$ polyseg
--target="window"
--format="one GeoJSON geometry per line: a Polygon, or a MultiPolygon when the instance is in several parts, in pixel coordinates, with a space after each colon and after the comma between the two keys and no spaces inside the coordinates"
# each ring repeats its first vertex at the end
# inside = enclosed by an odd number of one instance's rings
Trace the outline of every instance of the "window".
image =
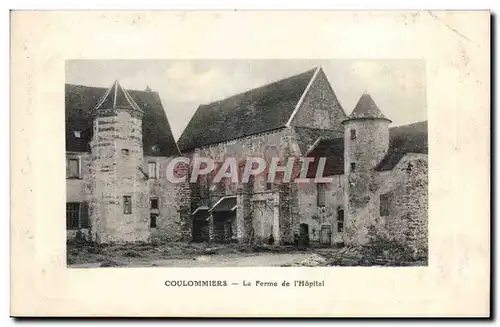
{"type": "Polygon", "coordinates": [[[317,206],[320,207],[324,207],[326,203],[326,186],[327,185],[318,183],[317,186],[317,206]]]}
{"type": "Polygon", "coordinates": [[[157,177],[156,171],[157,172],[156,166],[156,162],[148,162],[148,174],[150,179],[156,179],[157,177]]]}
{"type": "Polygon", "coordinates": [[[408,163],[408,165],[406,171],[409,175],[410,174],[412,170],[413,166],[412,163],[408,163]]]}
{"type": "Polygon", "coordinates": [[[350,172],[353,173],[355,172],[356,168],[356,163],[351,163],[350,166],[350,172]]]}
{"type": "Polygon", "coordinates": [[[150,228],[157,228],[157,219],[158,215],[156,214],[150,214],[150,228]]]}
{"type": "Polygon", "coordinates": [[[158,198],[151,198],[150,201],[150,209],[159,209],[159,202],[158,198]]]}
{"type": "Polygon", "coordinates": [[[74,131],[75,138],[81,138],[81,131],[74,131]]]}
{"type": "Polygon", "coordinates": [[[392,199],[392,195],[391,193],[387,193],[385,194],[381,194],[380,197],[380,216],[389,216],[390,214],[390,204],[392,199]]]}
{"type": "Polygon", "coordinates": [[[124,214],[131,214],[132,212],[132,205],[131,196],[124,196],[123,198],[123,202],[124,214]]]}
{"type": "Polygon", "coordinates": [[[356,138],[356,131],[355,129],[351,129],[350,132],[350,138],[351,140],[355,140],[356,138]]]}
{"type": "Polygon", "coordinates": [[[273,183],[271,182],[266,182],[266,190],[272,190],[273,186],[273,183]]]}
{"type": "Polygon", "coordinates": [[[80,203],[76,202],[77,203],[66,203],[66,215],[67,229],[70,230],[84,228],[89,228],[88,211],[88,203],[84,202],[80,203]]]}
{"type": "Polygon", "coordinates": [[[128,156],[129,154],[129,149],[121,149],[122,156],[123,155],[124,155],[128,156]]]}
{"type": "Polygon", "coordinates": [[[338,209],[337,212],[337,232],[339,233],[343,232],[344,226],[344,210],[342,209],[338,209]]]}
{"type": "Polygon", "coordinates": [[[67,178],[80,178],[80,160],[77,158],[69,158],[67,162],[67,178]]]}

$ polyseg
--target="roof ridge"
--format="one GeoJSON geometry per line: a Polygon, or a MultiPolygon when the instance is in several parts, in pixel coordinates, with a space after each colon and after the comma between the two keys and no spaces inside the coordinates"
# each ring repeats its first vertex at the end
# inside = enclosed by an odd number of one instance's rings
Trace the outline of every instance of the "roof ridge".
{"type": "MultiPolygon", "coordinates": [[[[106,89],[109,88],[105,86],[101,86],[89,85],[81,84],[65,83],[66,86],[68,86],[82,87],[89,88],[102,89],[106,89]]],[[[152,93],[159,94],[158,91],[154,91],[154,90],[149,91],[137,89],[123,88],[128,92],[135,92],[148,93],[152,93]]]]}
{"type": "Polygon", "coordinates": [[[427,120],[422,120],[424,121],[419,121],[405,124],[401,125],[393,126],[390,127],[390,129],[406,127],[413,125],[424,123],[426,123],[429,121],[427,120]]]}

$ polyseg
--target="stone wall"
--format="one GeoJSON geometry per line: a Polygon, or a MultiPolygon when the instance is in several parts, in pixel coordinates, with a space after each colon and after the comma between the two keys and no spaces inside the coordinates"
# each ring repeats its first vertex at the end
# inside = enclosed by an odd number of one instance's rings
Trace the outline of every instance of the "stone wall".
{"type": "Polygon", "coordinates": [[[384,157],[388,151],[389,143],[389,121],[378,119],[362,119],[360,120],[351,120],[344,123],[345,130],[344,137],[344,156],[345,186],[346,230],[343,236],[346,243],[358,243],[360,240],[360,235],[366,235],[367,219],[363,216],[363,212],[369,203],[373,195],[380,186],[380,181],[379,172],[373,170],[376,166],[384,157]],[[355,138],[350,137],[353,130],[355,131],[355,138]]]}
{"type": "Polygon", "coordinates": [[[346,236],[346,241],[351,244],[364,244],[377,235],[370,234],[370,226],[375,226],[374,232],[396,240],[409,247],[416,252],[427,252],[428,196],[428,162],[427,155],[419,154],[409,154],[402,158],[390,174],[382,173],[381,184],[371,197],[369,203],[351,220],[349,232],[346,236]],[[381,217],[380,206],[380,196],[389,195],[389,215],[381,217]]]}
{"type": "Polygon", "coordinates": [[[92,240],[99,243],[148,241],[150,237],[148,208],[149,200],[147,193],[146,178],[143,163],[142,132],[142,123],[141,118],[122,110],[117,110],[95,118],[94,123],[95,129],[94,138],[91,142],[92,156],[91,181],[93,198],[90,205],[90,220],[92,240]],[[125,213],[125,196],[130,197],[131,205],[131,213],[125,213]]]}
{"type": "Polygon", "coordinates": [[[342,130],[341,122],[346,118],[346,116],[327,78],[322,69],[320,69],[306,94],[303,99],[301,106],[291,123],[292,126],[306,127],[323,129],[342,130]]]}
{"type": "Polygon", "coordinates": [[[318,206],[318,184],[312,182],[306,183],[300,183],[298,186],[300,218],[299,224],[304,223],[309,225],[309,237],[311,241],[320,242],[320,231],[322,225],[330,225],[332,234],[331,239],[332,243],[337,243],[342,241],[342,237],[337,228],[337,218],[338,209],[344,209],[344,196],[345,180],[343,175],[329,176],[333,179],[333,183],[324,184],[326,201],[323,207],[318,206]]]}
{"type": "Polygon", "coordinates": [[[145,209],[154,214],[159,214],[156,222],[157,228],[150,228],[153,238],[169,241],[185,240],[190,239],[191,230],[190,211],[191,213],[190,200],[190,192],[188,178],[188,166],[183,163],[176,164],[175,169],[175,175],[179,177],[186,176],[186,181],[179,183],[175,183],[167,179],[166,174],[168,164],[174,159],[170,157],[158,157],[146,156],[144,159],[144,166],[151,162],[155,162],[158,170],[158,178],[150,179],[146,180],[147,190],[147,195],[150,198],[158,198],[159,210],[151,209],[149,206],[145,209]]]}
{"type": "Polygon", "coordinates": [[[385,182],[375,196],[369,208],[372,214],[379,217],[376,232],[384,234],[410,248],[415,254],[422,255],[426,255],[428,247],[428,160],[427,155],[417,154],[409,154],[404,157],[392,171],[385,182]],[[390,194],[389,216],[380,217],[380,196],[384,194],[390,194]]]}
{"type": "MultiPolygon", "coordinates": [[[[191,185],[191,191],[193,195],[191,206],[192,210],[202,205],[212,206],[219,197],[226,195],[238,195],[238,207],[236,217],[236,234],[240,242],[259,241],[266,241],[270,235],[266,235],[271,229],[276,242],[291,242],[293,226],[298,224],[298,212],[297,201],[289,198],[297,196],[297,191],[287,186],[285,190],[281,190],[280,185],[273,185],[273,190],[268,190],[266,185],[267,175],[263,173],[253,179],[251,184],[241,185],[233,185],[229,182],[222,188],[209,190],[208,195],[202,196],[199,184],[191,185]],[[257,221],[264,219],[267,223],[257,221]]],[[[301,151],[297,141],[297,137],[291,128],[285,128],[274,131],[250,136],[197,149],[193,153],[185,154],[192,159],[195,154],[204,157],[211,157],[214,161],[222,163],[227,157],[236,157],[238,162],[245,162],[246,158],[251,157],[263,158],[269,162],[271,157],[287,158],[291,156],[297,157],[301,155],[301,151]]]]}

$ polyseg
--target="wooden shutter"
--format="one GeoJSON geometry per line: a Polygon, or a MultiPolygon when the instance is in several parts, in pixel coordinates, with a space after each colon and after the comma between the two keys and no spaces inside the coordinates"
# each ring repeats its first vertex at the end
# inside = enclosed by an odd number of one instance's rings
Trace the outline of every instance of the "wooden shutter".
{"type": "Polygon", "coordinates": [[[82,202],[80,208],[80,227],[83,228],[89,228],[89,207],[88,202],[82,202]]]}

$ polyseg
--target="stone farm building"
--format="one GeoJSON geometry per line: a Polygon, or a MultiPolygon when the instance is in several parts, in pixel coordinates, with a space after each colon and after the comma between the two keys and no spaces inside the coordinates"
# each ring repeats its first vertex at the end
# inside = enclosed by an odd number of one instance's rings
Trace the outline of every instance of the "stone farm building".
{"type": "MultiPolygon", "coordinates": [[[[72,238],[79,229],[84,236],[99,242],[149,241],[156,236],[168,240],[267,242],[271,237],[278,244],[292,243],[296,234],[308,235],[310,241],[331,245],[337,243],[362,243],[367,241],[371,226],[388,229],[392,226],[404,226],[403,233],[415,243],[427,243],[427,121],[389,128],[391,120],[382,113],[369,94],[363,94],[349,117],[345,114],[323,70],[317,68],[207,105],[200,105],[176,144],[157,92],[147,91],[127,91],[116,82],[110,90],[84,86],[66,85],[67,215],[68,236],[72,238]],[[230,156],[243,160],[248,157],[272,158],[309,157],[314,161],[307,174],[313,177],[319,157],[327,157],[323,176],[332,178],[330,183],[269,183],[265,174],[258,175],[247,184],[233,183],[226,179],[216,185],[209,182],[213,174],[195,183],[170,184],[164,177],[166,164],[176,156],[193,157],[198,155],[212,158],[217,163],[230,156]]],[[[188,167],[180,166],[177,170],[186,171],[188,167]]]]}

